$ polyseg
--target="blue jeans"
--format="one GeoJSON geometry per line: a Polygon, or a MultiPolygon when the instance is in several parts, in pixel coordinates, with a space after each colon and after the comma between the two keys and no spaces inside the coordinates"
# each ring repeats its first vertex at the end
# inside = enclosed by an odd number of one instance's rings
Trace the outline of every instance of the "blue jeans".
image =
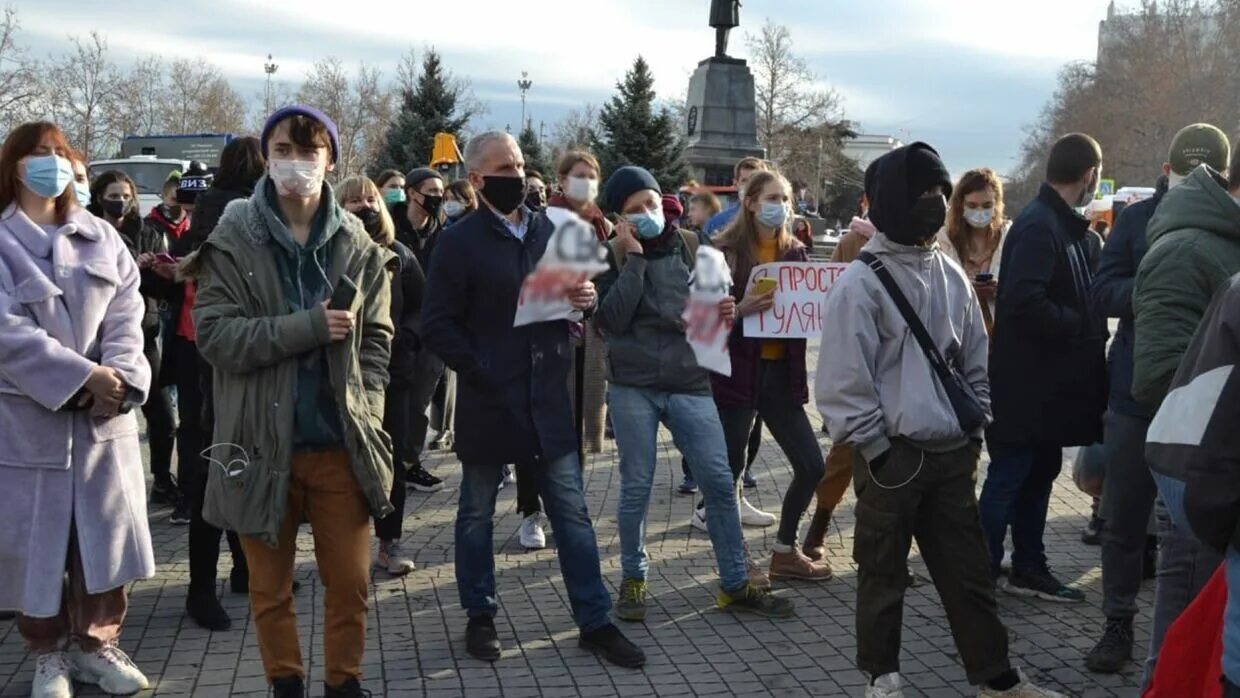
{"type": "Polygon", "coordinates": [[[1225,675],[1232,684],[1240,685],[1240,552],[1233,547],[1228,550],[1225,559],[1225,571],[1228,589],[1228,599],[1224,615],[1222,670],[1225,675]]]}
{"type": "Polygon", "coordinates": [[[744,546],[733,478],[717,408],[711,395],[676,394],[612,384],[609,388],[608,403],[620,459],[621,490],[618,507],[618,527],[621,545],[621,562],[624,579],[647,579],[648,561],[645,545],[646,518],[656,464],[658,430],[661,422],[668,424],[676,446],[684,456],[706,502],[707,523],[724,591],[744,589],[748,582],[744,546]]]}
{"type": "Polygon", "coordinates": [[[980,501],[980,515],[991,559],[992,575],[997,576],[1004,556],[1004,542],[1009,524],[1011,525],[1013,545],[1012,566],[1014,573],[1032,573],[1046,568],[1046,559],[1043,539],[1052,487],[1062,468],[1062,449],[1055,447],[1020,445],[989,444],[990,462],[980,501]]]}
{"type": "MultiPolygon", "coordinates": [[[[587,509],[583,493],[581,471],[576,453],[570,453],[552,461],[537,460],[538,487],[556,540],[560,567],[576,624],[583,631],[595,630],[610,623],[611,597],[602,580],[596,536],[587,509]]],[[[503,476],[502,464],[464,464],[455,531],[455,571],[462,606],[470,618],[495,616],[498,611],[494,572],[493,521],[498,486],[503,476]]]]}

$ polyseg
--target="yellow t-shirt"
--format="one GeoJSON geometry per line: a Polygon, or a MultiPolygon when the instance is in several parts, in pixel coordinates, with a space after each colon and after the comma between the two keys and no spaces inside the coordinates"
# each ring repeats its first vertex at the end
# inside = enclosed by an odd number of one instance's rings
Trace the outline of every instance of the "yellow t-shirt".
{"type": "MultiPolygon", "coordinates": [[[[787,358],[787,347],[786,340],[764,340],[762,344],[761,355],[762,360],[780,360],[787,358]]],[[[760,263],[767,264],[777,261],[779,251],[777,238],[768,240],[759,240],[758,245],[758,258],[760,263]]]]}

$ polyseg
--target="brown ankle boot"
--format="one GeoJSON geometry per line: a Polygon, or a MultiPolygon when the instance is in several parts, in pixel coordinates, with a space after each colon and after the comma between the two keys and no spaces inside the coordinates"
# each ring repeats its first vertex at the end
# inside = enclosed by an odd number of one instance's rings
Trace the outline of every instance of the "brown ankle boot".
{"type": "Polygon", "coordinates": [[[803,554],[812,561],[821,561],[825,556],[825,548],[824,541],[829,525],[832,512],[828,510],[816,509],[814,513],[806,534],[802,549],[803,554]]]}
{"type": "Polygon", "coordinates": [[[795,545],[789,546],[774,544],[772,548],[772,555],[770,567],[770,578],[775,579],[796,579],[808,581],[825,581],[832,578],[832,569],[824,562],[813,562],[798,551],[795,545]]]}

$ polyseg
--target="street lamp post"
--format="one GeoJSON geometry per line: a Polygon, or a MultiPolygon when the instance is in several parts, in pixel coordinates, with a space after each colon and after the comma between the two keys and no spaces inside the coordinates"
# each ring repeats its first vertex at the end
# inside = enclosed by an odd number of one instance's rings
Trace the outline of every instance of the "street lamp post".
{"type": "Polygon", "coordinates": [[[272,76],[277,72],[279,66],[273,62],[273,56],[268,53],[267,61],[264,65],[264,69],[267,76],[266,89],[266,110],[269,115],[273,110],[272,76]]]}
{"type": "Polygon", "coordinates": [[[526,122],[526,96],[528,91],[532,86],[532,80],[528,80],[528,71],[522,71],[521,75],[521,79],[517,81],[518,86],[521,92],[522,113],[521,114],[521,124],[524,129],[526,122]]]}

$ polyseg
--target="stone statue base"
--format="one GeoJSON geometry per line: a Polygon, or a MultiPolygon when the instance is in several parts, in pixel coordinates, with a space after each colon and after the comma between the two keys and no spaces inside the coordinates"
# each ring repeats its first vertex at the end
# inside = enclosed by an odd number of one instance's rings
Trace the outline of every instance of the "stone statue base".
{"type": "Polygon", "coordinates": [[[727,186],[732,184],[734,164],[745,157],[765,157],[765,149],[758,143],[756,131],[756,107],[754,79],[744,60],[727,57],[711,57],[700,62],[689,83],[685,129],[687,147],[684,155],[692,175],[701,185],[727,186]]]}

